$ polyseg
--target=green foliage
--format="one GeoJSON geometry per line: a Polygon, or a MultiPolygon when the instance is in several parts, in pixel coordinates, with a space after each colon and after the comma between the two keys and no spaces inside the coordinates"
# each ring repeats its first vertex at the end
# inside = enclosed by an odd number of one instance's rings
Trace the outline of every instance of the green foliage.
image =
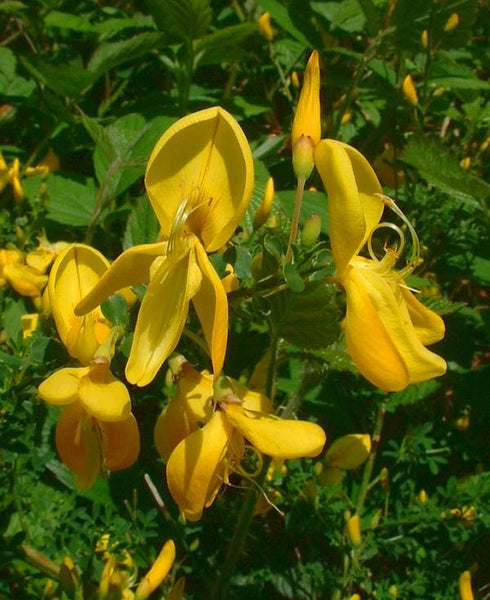
{"type": "MultiPolygon", "coordinates": [[[[129,389],[143,445],[137,464],[124,471],[104,475],[91,490],[79,490],[56,452],[55,433],[61,408],[46,406],[38,397],[37,386],[59,368],[80,365],[68,354],[40,297],[21,296],[0,270],[0,518],[3,525],[0,555],[0,599],[102,598],[99,586],[107,557],[96,544],[109,534],[108,552],[123,562],[129,555],[139,581],[169,537],[176,541],[178,560],[155,597],[164,597],[181,574],[186,576],[185,599],[348,599],[356,592],[363,599],[454,600],[460,573],[471,569],[475,599],[484,599],[490,585],[488,533],[490,526],[489,423],[490,347],[490,213],[488,4],[474,0],[349,0],[327,1],[273,0],[153,0],[110,3],[93,0],[0,1],[0,148],[6,166],[0,165],[0,251],[17,247],[25,255],[37,248],[37,237],[90,244],[112,261],[125,249],[159,240],[160,226],[144,188],[145,166],[157,140],[181,115],[220,104],[238,119],[251,145],[255,161],[255,187],[250,207],[229,245],[209,257],[220,278],[233,271],[237,279],[228,294],[230,323],[225,373],[271,394],[278,414],[314,421],[325,427],[329,445],[344,434],[361,433],[373,436],[369,460],[334,484],[325,484],[325,456],[275,465],[260,484],[248,473],[231,473],[228,484],[198,523],[183,522],[165,484],[164,467],[153,444],[153,426],[176,389],[165,365],[150,386],[129,389]],[[299,90],[296,83],[313,48],[319,51],[322,75],[322,135],[354,145],[374,164],[386,194],[395,199],[417,231],[421,244],[421,262],[406,282],[424,305],[444,317],[447,333],[433,349],[448,361],[448,374],[392,394],[377,390],[361,377],[348,354],[343,333],[345,295],[337,284],[329,240],[328,200],[317,172],[308,179],[299,218],[299,236],[288,251],[288,236],[296,196],[289,137],[299,90]],[[252,495],[260,500],[226,591],[217,592],[242,507],[252,495]],[[269,176],[274,177],[275,193],[271,216],[259,229],[252,225],[269,176]],[[301,243],[302,226],[313,213],[321,218],[321,233],[312,245],[301,243]],[[354,545],[346,532],[346,520],[356,512],[361,515],[361,544],[354,545]],[[9,173],[18,158],[24,199],[17,203],[9,173]],[[30,337],[24,338],[21,317],[40,311],[40,324],[30,337]],[[419,97],[415,106],[404,98],[402,82],[410,73],[419,97]],[[258,20],[265,11],[271,14],[272,39],[260,35],[258,20]],[[61,164],[30,173],[52,151],[61,164]],[[76,564],[76,574],[67,571],[66,557],[76,564]]],[[[101,305],[104,316],[121,329],[111,369],[121,381],[145,284],[134,288],[135,299],[114,295],[101,305]]],[[[201,370],[210,366],[197,315],[191,310],[178,350],[201,370]]]]}

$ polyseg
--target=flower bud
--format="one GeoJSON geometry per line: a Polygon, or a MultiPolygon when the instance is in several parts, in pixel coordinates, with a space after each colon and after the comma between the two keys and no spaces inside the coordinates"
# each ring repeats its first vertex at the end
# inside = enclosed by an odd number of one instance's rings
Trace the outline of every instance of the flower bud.
{"type": "Polygon", "coordinates": [[[164,545],[152,566],[139,585],[135,594],[135,600],[146,600],[155,589],[160,585],[167,575],[171,568],[175,559],[175,545],[173,540],[168,540],[164,545]]]}
{"type": "Polygon", "coordinates": [[[270,42],[273,38],[273,32],[271,26],[271,16],[269,12],[264,12],[260,17],[258,22],[258,26],[260,34],[270,42]]]}
{"type": "Polygon", "coordinates": [[[360,518],[357,513],[348,519],[346,526],[346,532],[349,539],[354,546],[358,546],[362,543],[360,518]]]}
{"type": "Polygon", "coordinates": [[[402,85],[402,92],[404,97],[408,102],[414,106],[418,105],[418,95],[411,75],[409,73],[405,78],[402,85]]]}
{"type": "Polygon", "coordinates": [[[424,47],[422,48],[427,48],[428,46],[428,32],[425,28],[422,32],[421,37],[421,45],[424,47]]]}
{"type": "Polygon", "coordinates": [[[459,15],[456,13],[452,13],[449,17],[445,24],[444,29],[445,32],[450,32],[455,30],[459,24],[460,18],[459,20],[459,15]]]}
{"type": "Polygon", "coordinates": [[[460,575],[459,580],[459,593],[461,600],[474,600],[471,584],[471,575],[469,571],[465,571],[460,575]]]}
{"type": "Polygon", "coordinates": [[[321,231],[321,219],[319,215],[313,214],[305,221],[302,232],[301,237],[301,242],[305,248],[311,248],[315,243],[317,241],[321,231]]]}
{"type": "Polygon", "coordinates": [[[266,222],[270,215],[272,207],[274,196],[274,181],[272,177],[269,177],[266,184],[264,192],[264,196],[262,201],[255,212],[253,224],[254,229],[258,229],[266,222]]]}
{"type": "Polygon", "coordinates": [[[425,490],[423,489],[421,489],[418,495],[418,500],[420,503],[421,504],[426,504],[427,502],[427,494],[425,490]]]}

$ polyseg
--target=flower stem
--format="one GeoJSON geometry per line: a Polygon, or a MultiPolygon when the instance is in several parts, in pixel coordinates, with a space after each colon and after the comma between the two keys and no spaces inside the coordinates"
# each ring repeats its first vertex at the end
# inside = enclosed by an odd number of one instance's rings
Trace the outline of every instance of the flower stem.
{"type": "MultiPolygon", "coordinates": [[[[266,477],[272,459],[268,456],[264,457],[262,468],[254,481],[256,485],[248,490],[243,503],[232,538],[229,544],[228,550],[216,584],[213,589],[210,597],[214,600],[222,600],[228,597],[228,591],[231,583],[231,579],[237,563],[250,527],[258,497],[258,490],[261,489],[266,477]]],[[[272,400],[274,395],[277,360],[278,356],[280,338],[277,333],[273,329],[270,347],[270,358],[265,389],[266,396],[272,400]]]]}
{"type": "Polygon", "coordinates": [[[386,410],[386,405],[384,401],[379,405],[373,432],[371,451],[364,468],[363,477],[356,506],[357,514],[362,515],[366,498],[369,490],[371,478],[377,453],[386,410]]]}
{"type": "Polygon", "coordinates": [[[293,255],[292,246],[296,241],[298,232],[299,220],[300,212],[304,190],[306,179],[303,175],[302,177],[298,177],[293,216],[292,220],[289,240],[288,247],[286,255],[286,260],[291,261],[293,255]]]}

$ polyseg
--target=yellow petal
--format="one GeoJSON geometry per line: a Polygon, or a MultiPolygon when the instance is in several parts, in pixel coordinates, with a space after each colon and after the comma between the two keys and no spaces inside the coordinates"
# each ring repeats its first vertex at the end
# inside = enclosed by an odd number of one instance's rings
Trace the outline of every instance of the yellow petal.
{"type": "Polygon", "coordinates": [[[195,254],[192,247],[183,257],[175,261],[168,259],[164,260],[151,279],[142,302],[137,321],[130,355],[126,368],[126,376],[129,382],[142,386],[146,385],[152,381],[161,366],[175,348],[178,343],[183,330],[188,312],[189,301],[196,293],[201,281],[200,271],[196,264],[195,254]]]}
{"type": "Polygon", "coordinates": [[[176,553],[174,541],[169,539],[162,548],[157,558],[148,572],[142,580],[136,591],[135,596],[135,600],[144,600],[160,585],[167,575],[171,568],[174,562],[176,553]]]}
{"type": "Polygon", "coordinates": [[[369,455],[371,448],[371,437],[367,434],[350,434],[335,440],[328,450],[325,456],[325,462],[330,467],[336,467],[340,469],[356,469],[366,460],[369,455]]]}
{"type": "Polygon", "coordinates": [[[321,140],[315,151],[315,163],[328,194],[330,240],[339,277],[353,256],[357,254],[364,244],[372,229],[380,220],[384,206],[382,200],[374,194],[382,194],[382,189],[371,166],[359,152],[350,146],[334,140],[321,140]]]}
{"type": "Polygon", "coordinates": [[[61,459],[66,466],[75,473],[75,484],[81,489],[87,489],[93,486],[100,472],[101,460],[99,444],[98,429],[96,424],[93,428],[80,402],[75,402],[65,407],[59,418],[56,429],[56,446],[61,459]]]}
{"type": "Polygon", "coordinates": [[[357,367],[363,376],[376,386],[386,391],[397,391],[405,388],[408,384],[427,380],[443,374],[446,369],[446,363],[442,358],[426,349],[418,337],[412,322],[397,280],[390,280],[379,275],[372,266],[372,261],[363,261],[359,260],[352,263],[342,280],[347,294],[347,309],[345,323],[345,333],[348,351],[357,367]]]}
{"type": "Polygon", "coordinates": [[[190,418],[185,406],[180,400],[176,399],[169,402],[157,419],[154,429],[154,439],[155,445],[159,454],[164,461],[167,462],[171,454],[176,447],[182,440],[196,430],[196,424],[190,418]]]}
{"type": "Polygon", "coordinates": [[[111,471],[118,471],[132,466],[136,461],[138,457],[140,449],[140,439],[138,427],[136,420],[131,413],[126,419],[116,422],[99,422],[102,438],[104,464],[107,469],[111,471]]]}
{"type": "Polygon", "coordinates": [[[80,380],[79,397],[87,413],[99,420],[107,422],[122,421],[129,417],[131,410],[131,403],[129,393],[125,385],[113,376],[107,365],[94,365],[89,368],[89,372],[80,380]]]}
{"type": "Polygon", "coordinates": [[[238,429],[249,442],[261,452],[270,456],[288,459],[316,456],[322,451],[326,438],[324,431],[320,426],[310,422],[295,420],[284,420],[246,410],[240,404],[223,402],[221,406],[231,424],[238,429]]]}
{"type": "Polygon", "coordinates": [[[88,366],[81,368],[66,368],[58,370],[41,383],[38,389],[39,396],[46,402],[52,405],[65,405],[75,401],[78,397],[80,383],[80,379],[88,373],[88,366]]]}
{"type": "Polygon", "coordinates": [[[209,260],[206,253],[201,245],[197,242],[196,247],[197,262],[203,276],[200,288],[193,298],[193,303],[202,326],[204,334],[210,350],[214,375],[220,374],[222,370],[226,352],[228,329],[228,303],[226,294],[221,281],[209,260]]]}
{"type": "Polygon", "coordinates": [[[80,244],[72,244],[60,253],[54,263],[50,274],[48,286],[50,305],[59,335],[71,356],[88,365],[100,343],[94,330],[94,323],[105,320],[99,308],[84,317],[77,317],[74,312],[74,308],[80,300],[84,296],[94,287],[109,265],[107,259],[99,252],[92,247],[80,244]]]}
{"type": "Polygon", "coordinates": [[[156,258],[165,254],[167,247],[167,242],[153,244],[141,245],[129,249],[122,253],[110,267],[101,277],[90,293],[84,295],[82,300],[78,303],[75,309],[75,315],[82,315],[92,310],[99,305],[112,294],[117,291],[129,286],[136,285],[149,282],[150,276],[150,268],[153,262],[156,258]]]}
{"type": "Polygon", "coordinates": [[[161,226],[163,235],[168,238],[179,210],[183,206],[193,211],[188,218],[187,225],[190,231],[199,237],[208,253],[217,250],[228,241],[241,221],[249,202],[253,188],[253,159],[246,137],[236,120],[227,112],[218,106],[191,114],[179,120],[166,131],[157,143],[149,159],[145,180],[148,194],[161,226]]]}
{"type": "Polygon", "coordinates": [[[444,337],[445,331],[445,324],[441,317],[422,304],[410,290],[401,287],[401,292],[406,304],[412,323],[421,342],[425,345],[429,345],[438,342],[444,337]]]}
{"type": "Polygon", "coordinates": [[[15,263],[17,264],[8,264],[3,267],[2,272],[3,277],[7,280],[17,293],[24,296],[31,297],[39,296],[46,285],[48,281],[48,277],[42,274],[28,266],[15,263]]]}
{"type": "Polygon", "coordinates": [[[213,410],[214,377],[206,372],[199,372],[188,363],[183,363],[182,370],[177,385],[177,395],[176,400],[184,407],[189,420],[195,425],[198,423],[207,423],[212,416],[213,410]]]}
{"type": "Polygon", "coordinates": [[[21,316],[21,320],[23,335],[23,339],[26,339],[31,336],[33,332],[37,329],[39,322],[39,313],[28,313],[30,314],[25,314],[21,316]]]}
{"type": "Polygon", "coordinates": [[[204,509],[215,496],[221,485],[224,468],[223,462],[233,430],[223,413],[218,410],[204,427],[188,436],[176,447],[167,464],[167,481],[170,492],[182,512],[188,520],[195,521],[200,518],[204,509]]]}
{"type": "Polygon", "coordinates": [[[291,135],[291,142],[294,153],[294,148],[301,136],[305,136],[311,139],[313,147],[317,145],[321,137],[320,91],[320,74],[318,53],[315,49],[310,56],[306,67],[303,84],[294,117],[291,135]]]}

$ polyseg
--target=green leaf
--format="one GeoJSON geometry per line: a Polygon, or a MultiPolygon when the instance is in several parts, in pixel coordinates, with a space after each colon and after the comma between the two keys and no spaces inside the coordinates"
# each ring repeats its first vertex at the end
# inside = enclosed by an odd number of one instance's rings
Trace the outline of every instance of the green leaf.
{"type": "Polygon", "coordinates": [[[221,29],[200,39],[195,42],[194,53],[198,57],[198,65],[208,65],[219,64],[223,62],[231,62],[247,56],[246,49],[244,45],[251,36],[258,34],[257,26],[252,23],[245,23],[221,29]]]}
{"type": "Polygon", "coordinates": [[[103,315],[114,325],[122,325],[126,323],[128,316],[128,306],[124,298],[120,295],[114,294],[102,303],[101,308],[103,315]]]}
{"type": "Polygon", "coordinates": [[[97,35],[97,28],[91,24],[89,20],[81,16],[55,10],[53,10],[47,14],[44,20],[45,27],[55,27],[72,31],[97,35]]]}
{"type": "Polygon", "coordinates": [[[0,94],[9,97],[21,97],[25,98],[31,95],[36,86],[34,80],[27,80],[16,74],[17,62],[15,55],[9,48],[2,47],[0,50],[0,94]]]}
{"type": "Polygon", "coordinates": [[[271,317],[278,334],[291,343],[302,348],[319,349],[327,346],[338,338],[340,331],[338,310],[332,300],[332,295],[335,288],[322,282],[308,282],[302,293],[297,293],[288,289],[274,295],[270,299],[272,311],[271,317]]]}
{"type": "Polygon", "coordinates": [[[15,301],[9,298],[7,301],[6,307],[3,312],[2,318],[3,326],[4,327],[8,337],[14,344],[18,343],[22,337],[22,327],[21,318],[26,312],[24,304],[22,300],[15,301]]]}
{"type": "Polygon", "coordinates": [[[21,11],[26,10],[27,6],[22,2],[15,0],[5,0],[0,3],[0,12],[10,13],[8,12],[17,13],[21,13],[21,11]]]}
{"type": "Polygon", "coordinates": [[[29,60],[22,55],[19,59],[24,67],[28,70],[31,75],[50,89],[56,94],[64,97],[75,98],[79,97],[86,88],[90,87],[94,80],[93,75],[83,68],[76,60],[69,63],[54,64],[45,60],[31,57],[29,60]]]}
{"type": "Polygon", "coordinates": [[[311,7],[314,12],[325,19],[330,25],[331,30],[339,29],[348,33],[355,33],[362,32],[366,23],[366,16],[363,11],[358,0],[344,0],[340,1],[319,2],[311,2],[311,7]]]}
{"type": "Polygon", "coordinates": [[[288,286],[288,287],[292,292],[299,293],[303,291],[305,287],[305,283],[301,276],[292,263],[286,262],[283,267],[283,275],[288,286]]]}
{"type": "Polygon", "coordinates": [[[148,0],[148,4],[151,13],[158,27],[163,31],[172,33],[182,40],[191,42],[201,37],[208,32],[212,19],[212,10],[209,0],[148,0]]]}
{"type": "MultiPolygon", "coordinates": [[[[322,192],[313,192],[305,191],[303,197],[299,222],[301,224],[313,214],[318,214],[321,219],[321,232],[328,235],[328,216],[326,195],[322,192]]],[[[289,214],[293,214],[295,199],[295,191],[277,191],[276,195],[279,199],[285,211],[289,214]]]]}
{"type": "Polygon", "coordinates": [[[400,406],[405,406],[417,403],[425,399],[436,391],[441,387],[441,383],[435,379],[421,383],[412,385],[402,391],[391,394],[386,405],[387,412],[393,412],[400,406]]]}
{"type": "MultiPolygon", "coordinates": [[[[311,47],[311,43],[301,30],[296,25],[296,20],[292,18],[287,6],[283,3],[276,0],[260,0],[259,4],[263,9],[271,14],[272,20],[276,23],[286,32],[295,39],[306,47],[311,47]]],[[[303,3],[303,11],[308,9],[307,3],[303,3]]]]}
{"type": "Polygon", "coordinates": [[[483,180],[463,170],[459,165],[459,161],[438,141],[420,136],[413,136],[409,140],[400,157],[402,161],[417,169],[421,176],[436,187],[458,200],[466,204],[473,209],[482,209],[481,201],[490,197],[490,185],[483,180]]]}
{"type": "Polygon", "coordinates": [[[93,77],[97,78],[119,65],[129,61],[133,61],[161,47],[165,41],[165,36],[158,32],[144,32],[136,35],[126,40],[114,42],[106,42],[99,45],[91,57],[87,66],[89,72],[93,73],[93,77]]]}
{"type": "Polygon", "coordinates": [[[47,218],[61,224],[76,226],[86,226],[90,224],[96,204],[96,189],[93,179],[86,179],[84,183],[70,179],[60,175],[51,174],[46,183],[46,189],[48,197],[47,206],[48,211],[47,218]]]}
{"type": "Polygon", "coordinates": [[[137,202],[128,219],[123,241],[123,248],[126,249],[138,245],[156,242],[159,231],[159,224],[150,202],[146,196],[142,196],[137,202]]]}

